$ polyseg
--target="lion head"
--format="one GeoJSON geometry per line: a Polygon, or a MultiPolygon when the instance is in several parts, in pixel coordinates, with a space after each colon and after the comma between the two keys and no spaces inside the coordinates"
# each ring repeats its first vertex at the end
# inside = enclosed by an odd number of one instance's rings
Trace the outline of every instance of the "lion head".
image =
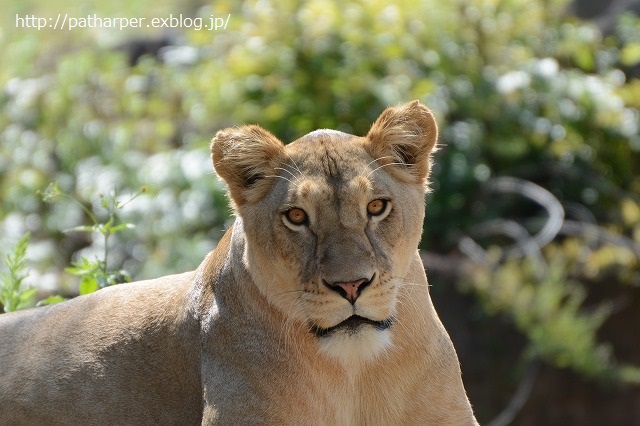
{"type": "Polygon", "coordinates": [[[425,211],[424,202],[432,155],[437,139],[437,127],[431,112],[417,101],[386,109],[376,121],[364,138],[333,130],[316,130],[287,145],[259,126],[245,126],[219,131],[212,141],[212,158],[216,172],[226,183],[245,238],[243,262],[263,296],[287,318],[287,327],[299,327],[315,337],[320,351],[345,363],[372,359],[393,346],[398,307],[402,302],[403,287],[411,285],[405,278],[419,243],[425,211]]]}

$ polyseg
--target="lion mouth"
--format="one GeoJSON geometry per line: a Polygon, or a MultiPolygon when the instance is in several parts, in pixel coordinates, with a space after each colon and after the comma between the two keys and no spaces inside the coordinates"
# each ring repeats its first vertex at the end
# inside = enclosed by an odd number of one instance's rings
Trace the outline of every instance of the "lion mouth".
{"type": "Polygon", "coordinates": [[[358,315],[353,315],[334,326],[328,328],[324,328],[313,326],[311,330],[318,338],[325,337],[338,331],[346,331],[347,333],[352,335],[357,333],[362,326],[369,325],[380,331],[389,328],[392,324],[392,318],[379,321],[372,320],[358,315]]]}

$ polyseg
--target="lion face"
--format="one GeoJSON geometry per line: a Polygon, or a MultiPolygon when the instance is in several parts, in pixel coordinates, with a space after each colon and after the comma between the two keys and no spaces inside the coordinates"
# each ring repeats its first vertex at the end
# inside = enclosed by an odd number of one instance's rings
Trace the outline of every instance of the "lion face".
{"type": "Polygon", "coordinates": [[[402,287],[410,284],[404,279],[419,242],[424,214],[424,197],[431,153],[437,138],[435,122],[427,108],[416,102],[385,110],[365,138],[329,130],[315,131],[286,146],[266,131],[255,126],[220,131],[212,143],[213,161],[217,172],[227,183],[245,234],[244,261],[255,283],[268,300],[285,314],[288,327],[300,328],[317,338],[319,350],[348,364],[374,358],[392,345],[397,305],[402,302],[402,287]]]}

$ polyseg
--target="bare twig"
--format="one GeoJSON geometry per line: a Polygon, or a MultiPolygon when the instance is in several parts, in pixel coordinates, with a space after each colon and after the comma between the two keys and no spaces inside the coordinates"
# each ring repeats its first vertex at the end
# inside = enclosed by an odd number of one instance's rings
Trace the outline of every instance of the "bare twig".
{"type": "Polygon", "coordinates": [[[582,236],[590,240],[595,239],[602,242],[626,248],[631,251],[640,259],[640,244],[636,243],[634,240],[612,232],[595,224],[568,220],[565,220],[559,233],[566,235],[582,236]]]}
{"type": "Polygon", "coordinates": [[[529,364],[520,382],[516,391],[505,408],[492,420],[488,424],[488,426],[505,426],[510,424],[514,419],[528,400],[539,371],[540,363],[538,360],[532,360],[529,364]]]}
{"type": "MultiPolygon", "coordinates": [[[[518,255],[518,257],[529,256],[536,264],[536,270],[537,278],[541,279],[545,277],[548,271],[548,265],[541,252],[537,242],[522,225],[514,221],[508,220],[495,220],[482,225],[478,232],[479,236],[483,236],[503,234],[515,240],[518,250],[510,250],[511,257],[518,255]]],[[[459,243],[460,250],[476,262],[486,262],[486,251],[476,243],[469,237],[463,237],[459,243]]],[[[508,258],[508,253],[503,256],[508,258]]]]}
{"type": "MultiPolygon", "coordinates": [[[[531,182],[511,177],[500,177],[490,181],[488,185],[489,189],[497,192],[517,194],[528,198],[542,206],[547,212],[548,219],[543,227],[536,235],[532,236],[538,248],[543,247],[555,238],[562,226],[564,219],[564,210],[559,200],[545,188],[531,182]]],[[[530,253],[522,253],[519,244],[506,249],[508,257],[512,257],[517,256],[516,250],[522,255],[526,255],[530,253]]]]}
{"type": "MultiPolygon", "coordinates": [[[[540,248],[552,241],[561,229],[564,221],[564,210],[560,202],[550,192],[534,183],[511,177],[500,177],[489,182],[488,189],[503,193],[513,193],[530,199],[541,205],[547,211],[547,219],[538,234],[532,235],[521,225],[514,221],[508,220],[496,220],[481,224],[475,227],[473,234],[480,237],[484,236],[504,234],[515,240],[516,244],[506,247],[502,253],[506,259],[533,256],[538,263],[546,265],[540,252],[540,248]]],[[[459,240],[459,249],[475,262],[482,263],[486,262],[486,251],[469,236],[465,236],[459,240]]]]}
{"type": "Polygon", "coordinates": [[[421,250],[419,252],[424,267],[428,274],[433,273],[445,275],[457,278],[470,276],[473,263],[465,256],[458,254],[443,255],[433,252],[421,250]]]}

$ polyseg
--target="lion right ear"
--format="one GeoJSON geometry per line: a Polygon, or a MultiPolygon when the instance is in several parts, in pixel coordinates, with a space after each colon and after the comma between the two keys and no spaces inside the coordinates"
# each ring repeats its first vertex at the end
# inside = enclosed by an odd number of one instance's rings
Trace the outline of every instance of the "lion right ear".
{"type": "Polygon", "coordinates": [[[414,101],[406,104],[388,108],[384,111],[372,126],[366,137],[369,141],[368,148],[371,155],[381,165],[394,165],[386,170],[401,180],[426,185],[431,167],[431,156],[435,149],[438,135],[437,124],[430,110],[418,101],[414,101]]]}
{"type": "Polygon", "coordinates": [[[236,206],[240,207],[247,203],[255,203],[265,196],[273,183],[273,179],[266,179],[276,174],[274,169],[279,165],[284,154],[284,144],[268,131],[256,125],[224,129],[218,132],[212,140],[211,147],[212,160],[216,173],[227,183],[231,197],[236,206]]]}

